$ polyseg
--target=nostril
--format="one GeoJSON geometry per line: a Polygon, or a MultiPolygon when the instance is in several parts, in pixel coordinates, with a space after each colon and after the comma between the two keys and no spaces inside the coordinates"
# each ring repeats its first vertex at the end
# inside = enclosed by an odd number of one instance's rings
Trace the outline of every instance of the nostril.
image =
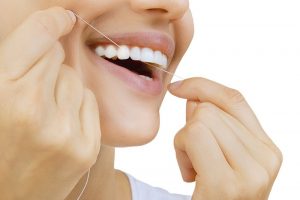
{"type": "Polygon", "coordinates": [[[163,14],[168,13],[168,10],[160,8],[151,8],[146,10],[153,13],[158,13],[163,14]]]}

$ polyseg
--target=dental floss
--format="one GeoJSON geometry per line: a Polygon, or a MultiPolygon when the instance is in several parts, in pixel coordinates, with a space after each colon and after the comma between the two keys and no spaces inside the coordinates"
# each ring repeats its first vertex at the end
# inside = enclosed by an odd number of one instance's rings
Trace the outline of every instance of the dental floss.
{"type": "Polygon", "coordinates": [[[81,200],[80,199],[84,192],[87,186],[89,180],[90,174],[90,169],[89,169],[86,180],[85,184],[82,190],[77,199],[77,200],[81,200]]]}
{"type": "MultiPolygon", "coordinates": [[[[95,31],[104,37],[115,45],[120,48],[120,45],[119,45],[107,36],[102,32],[100,31],[80,16],[74,12],[73,12],[75,16],[86,24],[95,31]]],[[[166,70],[156,66],[149,63],[144,63],[147,65],[153,67],[162,71],[168,74],[181,80],[185,79],[184,78],[175,74],[176,73],[172,73],[166,70]]]]}
{"type": "Polygon", "coordinates": [[[97,29],[89,23],[84,19],[74,12],[73,12],[75,16],[81,20],[85,23],[91,28],[98,33],[104,37],[115,45],[120,48],[120,46],[108,37],[103,33],[97,29]]]}

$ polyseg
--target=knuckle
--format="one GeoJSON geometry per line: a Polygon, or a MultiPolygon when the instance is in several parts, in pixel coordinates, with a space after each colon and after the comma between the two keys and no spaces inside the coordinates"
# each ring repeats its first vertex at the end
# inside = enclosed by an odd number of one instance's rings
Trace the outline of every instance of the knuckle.
{"type": "MultiPolygon", "coordinates": [[[[66,65],[63,65],[62,69],[63,81],[65,81],[66,85],[68,85],[70,90],[72,90],[80,91],[80,97],[84,96],[83,95],[84,89],[82,81],[81,81],[79,76],[76,71],[72,68],[66,65]]],[[[71,92],[73,91],[69,91],[71,92]]],[[[77,94],[76,92],[75,94],[77,94]]]]}
{"type": "Polygon", "coordinates": [[[57,91],[56,95],[58,100],[57,99],[58,104],[63,106],[62,109],[76,109],[76,110],[80,109],[80,107],[83,101],[84,95],[84,87],[82,82],[79,76],[76,71],[72,68],[68,66],[64,65],[62,65],[58,76],[58,80],[56,85],[57,87],[57,91]]]}
{"type": "Polygon", "coordinates": [[[281,150],[277,147],[275,147],[275,155],[277,159],[276,158],[277,162],[277,166],[278,164],[279,166],[280,167],[283,161],[283,154],[281,150]]]}
{"type": "Polygon", "coordinates": [[[85,97],[90,101],[88,102],[95,104],[96,102],[96,98],[94,94],[90,89],[86,88],[84,89],[84,93],[85,97]]]}
{"type": "Polygon", "coordinates": [[[214,111],[215,110],[215,106],[211,103],[207,102],[203,102],[205,103],[200,103],[198,106],[200,110],[209,111],[214,111]]]}
{"type": "Polygon", "coordinates": [[[87,147],[84,155],[84,161],[88,163],[87,164],[91,166],[92,165],[96,162],[100,149],[100,141],[98,142],[93,142],[93,144],[88,145],[89,147],[88,149],[87,147]]]}
{"type": "Polygon", "coordinates": [[[199,122],[203,122],[206,121],[210,119],[214,119],[214,117],[216,117],[217,110],[216,106],[211,103],[205,102],[206,103],[202,103],[198,105],[198,109],[195,116],[196,116],[196,120],[201,121],[199,122]]]}
{"type": "Polygon", "coordinates": [[[187,135],[192,137],[193,139],[193,136],[199,132],[202,132],[202,130],[206,130],[206,126],[201,122],[192,122],[188,124],[185,129],[187,130],[185,130],[187,134],[187,135]]]}
{"type": "Polygon", "coordinates": [[[71,79],[71,81],[79,81],[79,77],[74,69],[66,65],[62,65],[61,71],[66,78],[67,79],[71,79]]]}
{"type": "Polygon", "coordinates": [[[281,156],[277,154],[273,153],[274,154],[270,155],[268,159],[272,166],[274,166],[277,170],[278,166],[280,166],[282,162],[282,156],[281,156]]]}
{"type": "Polygon", "coordinates": [[[270,180],[270,178],[268,174],[265,170],[261,170],[261,172],[260,173],[256,173],[253,175],[248,179],[247,190],[249,194],[247,195],[251,196],[255,195],[257,197],[261,197],[267,190],[269,186],[270,180]]]}
{"type": "Polygon", "coordinates": [[[62,63],[65,58],[65,52],[61,43],[60,42],[56,42],[54,45],[52,50],[54,55],[58,58],[59,58],[60,62],[61,61],[62,63]]]}
{"type": "Polygon", "coordinates": [[[78,89],[80,88],[83,92],[83,86],[82,82],[79,77],[76,71],[72,68],[66,65],[62,65],[60,73],[59,72],[60,79],[63,83],[67,85],[69,89],[78,89]]]}
{"type": "Polygon", "coordinates": [[[70,141],[70,146],[69,151],[71,151],[69,156],[77,166],[79,166],[84,170],[89,168],[96,163],[100,149],[100,145],[88,144],[87,143],[85,140],[80,137],[80,138],[73,139],[71,143],[70,141]]]}
{"type": "Polygon", "coordinates": [[[276,177],[279,170],[282,164],[283,160],[283,156],[280,150],[277,150],[277,151],[269,156],[268,160],[270,164],[270,172],[272,176],[272,177],[276,177]]]}
{"type": "Polygon", "coordinates": [[[88,164],[91,166],[95,164],[97,160],[100,148],[96,147],[97,148],[92,148],[92,150],[90,154],[89,154],[90,156],[88,158],[88,164]]]}
{"type": "Polygon", "coordinates": [[[225,88],[224,91],[225,94],[228,99],[232,102],[236,104],[237,102],[237,104],[245,102],[245,99],[241,92],[235,89],[229,88],[225,88]]]}
{"type": "Polygon", "coordinates": [[[82,169],[87,169],[94,165],[96,163],[97,159],[98,153],[93,152],[92,153],[91,148],[84,149],[80,148],[73,154],[73,158],[75,161],[77,165],[82,167],[82,169]]]}
{"type": "Polygon", "coordinates": [[[182,138],[181,140],[183,133],[183,129],[181,129],[175,136],[173,140],[173,145],[175,148],[179,146],[180,146],[180,145],[182,141],[182,138]]]}
{"type": "Polygon", "coordinates": [[[61,121],[63,121],[60,126],[61,126],[60,130],[58,131],[61,133],[62,137],[63,138],[67,140],[71,138],[73,137],[71,136],[77,135],[79,131],[79,128],[74,126],[74,124],[78,124],[73,122],[72,121],[74,120],[70,119],[72,117],[64,117],[66,118],[61,121]]]}
{"type": "MultiPolygon", "coordinates": [[[[208,129],[206,125],[204,123],[197,121],[193,121],[195,122],[191,122],[185,126],[184,131],[183,129],[185,136],[184,136],[186,143],[187,141],[192,142],[197,141],[204,137],[204,139],[207,133],[208,133],[208,129]]],[[[176,137],[175,139],[177,139],[176,137]]]]}
{"type": "Polygon", "coordinates": [[[92,115],[93,115],[98,118],[99,114],[99,109],[97,100],[95,94],[89,89],[85,88],[84,91],[84,96],[82,100],[82,104],[86,104],[89,106],[87,106],[92,115]]]}

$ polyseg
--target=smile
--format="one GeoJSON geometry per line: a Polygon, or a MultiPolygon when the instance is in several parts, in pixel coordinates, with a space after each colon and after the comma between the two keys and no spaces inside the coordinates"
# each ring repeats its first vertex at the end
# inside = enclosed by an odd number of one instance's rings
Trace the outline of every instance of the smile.
{"type": "Polygon", "coordinates": [[[171,61],[173,56],[175,47],[174,42],[171,38],[164,34],[156,33],[134,33],[110,36],[108,37],[118,44],[118,46],[112,44],[104,38],[98,38],[87,41],[90,47],[98,64],[105,67],[110,72],[123,81],[129,86],[145,94],[158,96],[162,92],[164,79],[163,72],[157,68],[161,68],[164,70],[168,70],[168,65],[171,61]]]}
{"type": "Polygon", "coordinates": [[[105,47],[103,46],[99,46],[95,49],[95,53],[99,56],[104,58],[116,64],[126,68],[144,77],[149,78],[146,80],[151,80],[151,73],[142,73],[150,70],[144,70],[148,67],[143,65],[147,63],[154,64],[164,69],[167,69],[168,61],[166,56],[162,52],[157,50],[155,51],[151,49],[146,47],[142,48],[138,47],[134,47],[130,48],[128,45],[123,45],[119,47],[115,47],[114,45],[109,45],[105,47]]]}

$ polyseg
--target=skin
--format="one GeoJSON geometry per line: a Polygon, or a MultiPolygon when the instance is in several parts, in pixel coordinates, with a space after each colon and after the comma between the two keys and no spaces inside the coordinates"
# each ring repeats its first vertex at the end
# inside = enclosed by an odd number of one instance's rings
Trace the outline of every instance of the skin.
{"type": "Polygon", "coordinates": [[[197,182],[192,199],[247,199],[260,200],[267,199],[279,170],[282,160],[281,153],[261,127],[254,114],[244,98],[238,91],[200,77],[188,79],[168,86],[171,77],[164,78],[164,92],[156,98],[150,98],[130,89],[110,74],[95,68],[88,58],[86,42],[93,33],[83,22],[78,22],[66,9],[74,11],[107,34],[155,30],[171,36],[176,44],[175,53],[168,70],[174,73],[192,38],[193,32],[192,21],[187,1],[156,0],[72,1],[65,0],[55,1],[13,0],[0,2],[1,11],[0,18],[1,27],[0,34],[0,150],[2,158],[0,162],[0,191],[4,199],[76,199],[82,189],[85,179],[84,175],[91,167],[91,178],[82,199],[131,199],[130,187],[126,175],[114,169],[114,147],[141,145],[151,141],[155,136],[159,127],[159,109],[167,88],[174,95],[187,100],[187,123],[177,134],[174,141],[178,161],[184,180],[197,182]]]}

